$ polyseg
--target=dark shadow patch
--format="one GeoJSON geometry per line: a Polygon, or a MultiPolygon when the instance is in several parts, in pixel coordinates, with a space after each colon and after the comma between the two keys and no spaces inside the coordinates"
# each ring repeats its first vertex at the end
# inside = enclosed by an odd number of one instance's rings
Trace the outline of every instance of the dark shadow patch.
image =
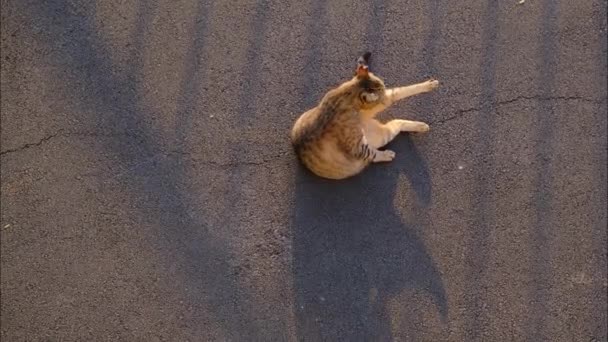
{"type": "MultiPolygon", "coordinates": [[[[192,120],[194,112],[203,112],[205,108],[196,108],[197,101],[201,95],[199,91],[202,85],[209,86],[209,77],[200,77],[200,72],[209,67],[206,56],[210,53],[205,49],[209,20],[209,4],[205,5],[204,2],[199,2],[198,14],[194,26],[194,33],[192,45],[185,55],[184,62],[184,71],[181,77],[180,91],[176,114],[175,131],[176,145],[174,148],[184,150],[188,131],[192,126],[192,120]]],[[[142,70],[141,65],[137,70],[142,70]]]]}
{"type": "Polygon", "coordinates": [[[422,55],[422,64],[421,71],[424,77],[430,78],[433,77],[438,78],[440,82],[441,80],[437,73],[437,69],[435,64],[437,53],[437,43],[440,39],[440,27],[441,23],[439,19],[441,6],[438,0],[429,0],[427,3],[429,7],[429,12],[428,16],[431,23],[430,29],[423,48],[422,55]]]}
{"type": "Polygon", "coordinates": [[[494,201],[491,194],[494,188],[494,179],[495,157],[492,150],[495,143],[496,125],[496,75],[499,2],[492,0],[487,0],[482,31],[482,48],[481,77],[480,81],[481,91],[479,108],[480,112],[475,125],[475,131],[478,136],[476,149],[478,153],[474,163],[477,167],[477,171],[474,181],[474,188],[472,192],[472,205],[474,212],[474,220],[471,230],[471,239],[466,257],[468,271],[467,278],[469,284],[467,288],[470,294],[467,301],[467,306],[469,310],[466,335],[466,340],[473,341],[479,340],[485,326],[484,302],[487,297],[486,278],[485,280],[488,254],[488,240],[496,220],[495,216],[494,201]]]}
{"type": "MultiPolygon", "coordinates": [[[[597,17],[599,22],[599,50],[597,55],[598,75],[600,94],[604,95],[603,100],[599,105],[595,114],[595,118],[603,138],[603,143],[595,147],[599,155],[597,160],[594,183],[598,186],[598,193],[595,208],[591,209],[590,214],[597,214],[597,220],[593,227],[596,238],[595,247],[597,251],[602,251],[598,257],[597,274],[603,275],[604,285],[608,279],[608,233],[607,229],[608,223],[608,104],[608,17],[602,14],[608,13],[608,1],[598,0],[599,9],[597,17]]],[[[598,321],[604,323],[596,325],[595,337],[608,336],[608,294],[602,282],[598,281],[595,286],[594,292],[599,294],[600,299],[594,301],[594,305],[589,309],[593,315],[601,313],[598,321]]]]}
{"type": "MultiPolygon", "coordinates": [[[[555,226],[553,210],[553,186],[554,180],[552,166],[554,155],[554,147],[556,116],[555,101],[538,101],[537,124],[535,154],[537,161],[537,174],[533,186],[535,190],[532,201],[535,214],[532,230],[531,246],[531,275],[532,283],[528,297],[531,301],[531,319],[526,325],[526,331],[527,339],[533,341],[547,340],[549,334],[546,329],[546,318],[549,311],[549,304],[551,280],[551,232],[555,226]]],[[[539,43],[539,59],[542,63],[539,72],[537,89],[541,98],[548,98],[552,96],[555,86],[555,76],[558,50],[556,39],[558,32],[557,22],[558,18],[559,1],[545,0],[542,3],[541,32],[539,43]]]]}
{"type": "Polygon", "coordinates": [[[303,69],[304,81],[303,91],[299,95],[306,100],[304,103],[305,108],[311,108],[315,106],[317,99],[322,96],[319,83],[320,79],[319,70],[320,72],[319,64],[322,63],[323,37],[323,29],[327,24],[327,19],[325,13],[327,2],[319,0],[313,0],[313,6],[311,10],[310,19],[309,35],[306,44],[306,49],[305,64],[303,69]]]}

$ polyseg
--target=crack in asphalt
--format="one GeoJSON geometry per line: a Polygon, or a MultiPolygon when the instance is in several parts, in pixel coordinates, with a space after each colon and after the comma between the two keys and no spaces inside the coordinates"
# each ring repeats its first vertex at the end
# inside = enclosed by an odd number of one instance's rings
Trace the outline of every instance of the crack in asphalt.
{"type": "Polygon", "coordinates": [[[29,148],[34,147],[40,146],[45,143],[54,138],[59,137],[72,137],[76,136],[85,137],[110,137],[127,136],[131,136],[131,134],[108,134],[96,132],[89,132],[91,131],[83,132],[67,132],[66,133],[64,129],[60,129],[54,133],[42,138],[36,142],[31,143],[27,143],[19,147],[5,150],[0,152],[0,156],[2,156],[13,153],[20,152],[29,148]]]}
{"type": "MultiPolygon", "coordinates": [[[[511,99],[496,102],[490,105],[497,107],[519,101],[524,100],[530,100],[551,101],[560,100],[567,101],[576,100],[596,104],[602,104],[605,100],[596,100],[583,97],[579,96],[556,96],[544,97],[539,95],[529,96],[521,95],[511,99]]],[[[429,122],[429,124],[437,125],[445,123],[461,117],[465,114],[472,112],[478,112],[483,109],[480,107],[473,107],[466,109],[458,110],[455,114],[449,117],[440,120],[429,122]]]]}
{"type": "Polygon", "coordinates": [[[42,145],[45,142],[61,134],[62,130],[61,130],[57,132],[41,139],[37,142],[33,143],[27,143],[22,146],[17,148],[9,149],[0,152],[0,156],[2,156],[10,153],[19,152],[28,148],[42,145]]]}
{"type": "MultiPolygon", "coordinates": [[[[131,134],[105,134],[94,132],[66,132],[65,134],[63,129],[52,134],[42,138],[36,142],[31,143],[27,143],[19,147],[5,150],[0,152],[0,156],[4,156],[12,153],[16,153],[34,147],[38,147],[52,139],[59,137],[85,136],[92,137],[105,137],[128,136],[131,134]]],[[[544,97],[539,95],[531,96],[520,95],[512,99],[499,101],[491,105],[496,107],[523,100],[532,100],[549,101],[560,100],[567,101],[576,100],[596,104],[602,104],[605,100],[596,100],[578,96],[556,96],[544,97]]],[[[258,166],[273,161],[282,156],[286,155],[286,153],[267,159],[263,159],[259,161],[236,161],[224,163],[213,161],[206,161],[190,158],[192,160],[206,164],[221,167],[230,167],[246,165],[258,166]]],[[[458,110],[455,114],[444,119],[429,122],[429,124],[436,125],[443,124],[461,117],[465,114],[472,112],[476,112],[481,111],[482,107],[473,107],[471,108],[458,110]]],[[[174,151],[165,154],[168,156],[175,154],[189,155],[189,153],[174,151]]]]}

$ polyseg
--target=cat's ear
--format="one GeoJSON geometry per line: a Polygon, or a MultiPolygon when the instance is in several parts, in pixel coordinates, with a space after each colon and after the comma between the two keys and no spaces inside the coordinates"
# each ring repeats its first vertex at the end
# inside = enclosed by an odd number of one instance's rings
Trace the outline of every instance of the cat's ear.
{"type": "Polygon", "coordinates": [[[360,78],[363,78],[368,77],[369,69],[369,60],[370,62],[371,53],[366,51],[363,55],[358,58],[357,63],[356,76],[360,78]]]}
{"type": "Polygon", "coordinates": [[[370,64],[371,52],[366,52],[358,58],[357,63],[359,65],[364,65],[369,66],[370,64]]]}
{"type": "Polygon", "coordinates": [[[368,67],[368,66],[360,64],[357,66],[356,75],[358,77],[367,77],[369,72],[368,67]]]}

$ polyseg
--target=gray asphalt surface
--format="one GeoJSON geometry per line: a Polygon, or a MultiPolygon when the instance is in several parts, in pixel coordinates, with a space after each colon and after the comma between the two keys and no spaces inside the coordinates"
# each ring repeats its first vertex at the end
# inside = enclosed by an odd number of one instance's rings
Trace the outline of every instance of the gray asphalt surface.
{"type": "Polygon", "coordinates": [[[1,341],[607,341],[607,33],[605,0],[449,1],[195,1],[140,1],[2,0],[1,33],[1,341]],[[390,146],[398,155],[393,163],[373,166],[360,176],[338,183],[315,178],[299,166],[288,143],[288,131],[299,114],[314,105],[327,90],[352,75],[358,55],[365,50],[373,51],[373,69],[391,86],[420,82],[431,76],[441,80],[440,89],[394,106],[385,116],[423,120],[432,124],[429,135],[401,135],[390,146]]]}

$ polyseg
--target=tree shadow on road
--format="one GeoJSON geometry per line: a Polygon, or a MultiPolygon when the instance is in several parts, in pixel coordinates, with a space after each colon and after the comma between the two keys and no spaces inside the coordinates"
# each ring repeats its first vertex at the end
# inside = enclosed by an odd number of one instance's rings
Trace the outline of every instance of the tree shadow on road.
{"type": "Polygon", "coordinates": [[[472,236],[466,256],[468,287],[470,294],[468,306],[469,314],[467,318],[467,326],[468,340],[478,340],[484,331],[484,304],[486,300],[487,292],[484,285],[486,280],[487,260],[489,253],[487,246],[496,218],[492,189],[494,185],[492,174],[496,163],[494,154],[491,150],[495,147],[496,127],[496,76],[499,3],[494,1],[486,1],[481,42],[483,51],[480,78],[481,92],[479,100],[480,113],[475,123],[475,130],[478,134],[476,149],[480,153],[476,156],[475,165],[478,165],[473,188],[472,205],[474,209],[474,221],[471,228],[472,236]]]}
{"type": "MultiPolygon", "coordinates": [[[[551,230],[555,229],[555,215],[553,211],[555,190],[554,179],[554,168],[556,129],[556,119],[558,115],[554,101],[539,101],[537,115],[539,122],[536,132],[538,138],[535,148],[536,155],[540,158],[534,184],[533,206],[535,213],[531,245],[532,256],[531,261],[531,276],[535,280],[529,291],[529,298],[534,300],[531,306],[531,319],[526,326],[527,339],[532,340],[545,340],[551,337],[547,329],[546,318],[550,303],[550,289],[552,281],[551,256],[551,230]]],[[[559,50],[555,36],[558,31],[559,1],[546,0],[542,2],[541,33],[539,43],[539,59],[542,63],[539,73],[538,84],[539,95],[543,98],[551,98],[555,89],[556,67],[559,50]]]]}
{"type": "MultiPolygon", "coordinates": [[[[243,306],[245,291],[237,284],[230,263],[230,252],[224,243],[210,234],[207,220],[201,214],[197,203],[192,202],[181,153],[173,153],[162,144],[167,138],[149,122],[148,114],[142,109],[137,88],[142,81],[143,38],[152,22],[153,3],[140,2],[135,41],[136,46],[133,67],[123,74],[117,73],[110,57],[110,51],[92,19],[93,15],[80,15],[69,1],[53,0],[36,7],[32,5],[25,9],[54,41],[70,40],[54,57],[58,65],[70,69],[81,84],[66,84],[64,90],[85,113],[94,113],[95,117],[85,117],[80,119],[94,121],[95,133],[106,137],[101,141],[103,149],[100,153],[113,155],[119,163],[113,166],[121,170],[119,174],[109,175],[110,181],[117,182],[133,196],[127,206],[135,217],[144,217],[145,221],[137,227],[151,235],[152,249],[168,252],[163,259],[154,261],[163,272],[155,275],[174,286],[169,290],[189,299],[188,317],[182,317],[182,324],[199,336],[206,336],[201,316],[207,311],[213,314],[228,339],[235,340],[249,338],[256,340],[260,332],[251,323],[248,309],[243,306]]],[[[181,91],[185,94],[176,128],[178,140],[183,142],[185,128],[189,123],[196,82],[188,82],[197,71],[196,58],[201,52],[206,20],[199,20],[200,25],[195,29],[197,36],[189,54],[189,61],[181,91]]],[[[204,3],[199,3],[199,18],[205,18],[208,8],[204,3]]],[[[94,3],[90,8],[95,12],[94,3]]]]}
{"type": "MultiPolygon", "coordinates": [[[[400,172],[404,173],[417,196],[414,200],[425,207],[430,201],[431,181],[425,161],[416,148],[412,138],[400,135],[389,147],[397,152],[397,159],[390,165],[374,165],[358,176],[342,181],[332,181],[320,179],[301,167],[298,171],[296,189],[296,203],[293,220],[293,267],[296,298],[295,304],[298,339],[308,341],[350,341],[391,340],[391,319],[387,306],[390,300],[405,290],[422,291],[432,299],[443,320],[447,314],[447,303],[444,287],[439,273],[423,242],[395,210],[393,200],[400,172]]],[[[401,317],[398,325],[413,324],[415,317],[401,317]]],[[[411,308],[405,307],[400,311],[409,313],[411,308]]]]}

